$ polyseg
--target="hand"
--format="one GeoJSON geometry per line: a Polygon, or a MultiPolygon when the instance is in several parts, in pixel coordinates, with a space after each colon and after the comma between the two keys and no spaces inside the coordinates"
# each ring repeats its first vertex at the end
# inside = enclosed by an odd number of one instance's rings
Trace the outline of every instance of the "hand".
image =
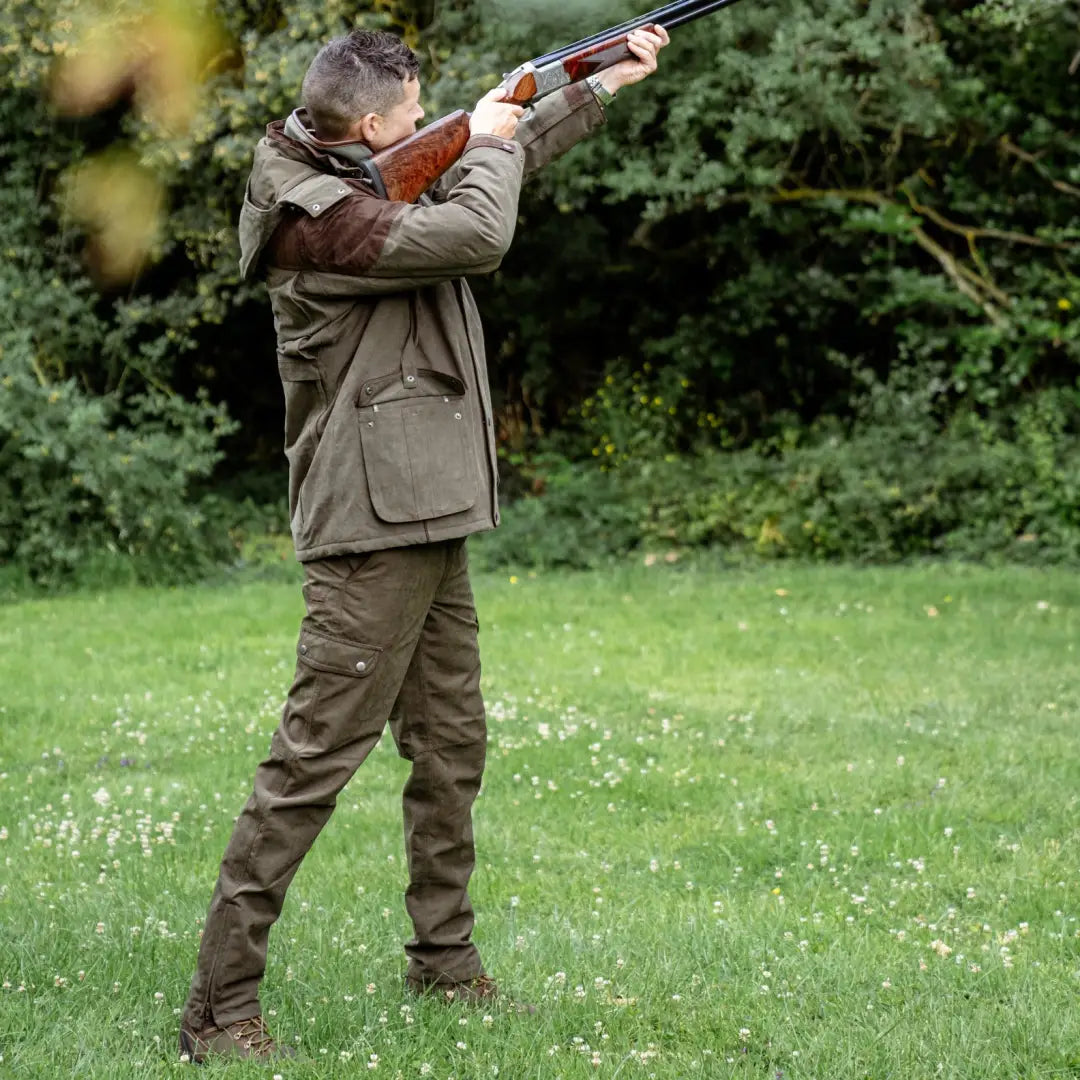
{"type": "Polygon", "coordinates": [[[627,46],[637,59],[622,61],[599,73],[598,77],[608,91],[614,94],[621,88],[639,82],[657,70],[657,55],[659,50],[670,43],[669,35],[663,27],[656,25],[651,30],[637,29],[630,32],[627,39],[627,46]]]}
{"type": "Polygon", "coordinates": [[[476,105],[470,120],[470,131],[472,135],[487,134],[509,139],[513,137],[520,117],[524,111],[524,107],[503,101],[504,88],[500,86],[488,92],[476,105]]]}

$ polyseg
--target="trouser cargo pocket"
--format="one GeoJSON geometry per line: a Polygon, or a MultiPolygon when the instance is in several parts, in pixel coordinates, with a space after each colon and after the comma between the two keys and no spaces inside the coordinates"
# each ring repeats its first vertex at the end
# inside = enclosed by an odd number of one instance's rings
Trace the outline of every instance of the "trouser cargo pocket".
{"type": "Polygon", "coordinates": [[[382,650],[378,647],[337,638],[303,628],[297,646],[297,671],[282,722],[272,741],[273,750],[286,760],[313,753],[322,753],[351,738],[352,722],[366,697],[358,680],[369,679],[375,673],[382,650]]]}

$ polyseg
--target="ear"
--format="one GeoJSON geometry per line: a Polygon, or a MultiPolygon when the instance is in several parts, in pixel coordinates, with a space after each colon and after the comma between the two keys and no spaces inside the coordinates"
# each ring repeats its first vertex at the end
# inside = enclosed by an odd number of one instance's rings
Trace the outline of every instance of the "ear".
{"type": "Polygon", "coordinates": [[[365,115],[358,120],[353,129],[362,141],[370,145],[377,140],[383,126],[384,118],[378,113],[372,112],[365,115]]]}

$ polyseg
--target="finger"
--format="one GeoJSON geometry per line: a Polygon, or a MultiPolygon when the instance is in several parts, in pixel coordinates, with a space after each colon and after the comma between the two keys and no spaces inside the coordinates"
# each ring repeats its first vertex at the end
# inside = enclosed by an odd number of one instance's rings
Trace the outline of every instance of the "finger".
{"type": "Polygon", "coordinates": [[[637,34],[627,39],[628,48],[636,55],[644,59],[642,50],[649,56],[655,58],[657,52],[662,46],[660,39],[650,34],[637,34]]]}
{"type": "Polygon", "coordinates": [[[664,41],[658,34],[646,31],[641,31],[636,34],[637,41],[641,44],[649,48],[654,53],[664,46],[664,41]]]}
{"type": "Polygon", "coordinates": [[[650,70],[655,70],[657,63],[655,53],[647,47],[636,42],[628,40],[627,44],[629,49],[639,61],[642,64],[650,70]]]}
{"type": "Polygon", "coordinates": [[[504,100],[506,93],[506,87],[499,85],[488,91],[481,100],[500,101],[504,100]]]}
{"type": "Polygon", "coordinates": [[[670,44],[670,36],[664,27],[657,25],[653,26],[653,31],[661,40],[661,48],[670,44]]]}

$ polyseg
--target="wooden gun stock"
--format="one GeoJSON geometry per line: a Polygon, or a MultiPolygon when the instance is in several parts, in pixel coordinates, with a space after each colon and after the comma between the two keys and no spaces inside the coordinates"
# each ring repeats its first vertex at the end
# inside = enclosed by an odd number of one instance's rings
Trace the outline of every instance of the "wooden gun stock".
{"type": "Polygon", "coordinates": [[[377,171],[377,177],[369,175],[378,189],[381,180],[382,190],[377,193],[391,201],[413,202],[449,169],[462,154],[470,136],[470,114],[463,110],[458,110],[429,125],[413,135],[374,155],[371,161],[377,171]]]}

